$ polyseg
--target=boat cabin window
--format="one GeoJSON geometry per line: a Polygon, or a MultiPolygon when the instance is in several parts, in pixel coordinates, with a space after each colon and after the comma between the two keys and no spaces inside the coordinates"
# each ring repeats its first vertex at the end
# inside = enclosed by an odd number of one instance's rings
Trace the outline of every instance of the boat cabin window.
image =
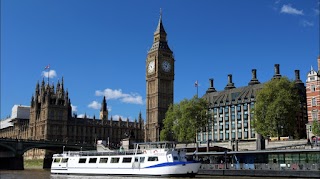
{"type": "Polygon", "coordinates": [[[119,163],[120,158],[118,157],[112,157],[111,160],[110,164],[111,163],[119,163]]]}
{"type": "Polygon", "coordinates": [[[61,160],[61,158],[55,158],[54,161],[54,163],[59,163],[61,160]]]}
{"type": "Polygon", "coordinates": [[[140,157],[140,163],[144,163],[145,157],[140,157]]]}
{"type": "Polygon", "coordinates": [[[148,157],[148,161],[158,161],[158,157],[148,157]]]}
{"type": "Polygon", "coordinates": [[[80,158],[78,163],[86,163],[86,158],[80,158]]]}
{"type": "Polygon", "coordinates": [[[122,163],[131,163],[132,158],[130,157],[124,157],[122,163]]]}
{"type": "Polygon", "coordinates": [[[68,159],[69,158],[63,158],[61,162],[62,163],[67,163],[68,159]]]}
{"type": "Polygon", "coordinates": [[[173,160],[179,160],[177,156],[173,156],[173,160]]]}
{"type": "Polygon", "coordinates": [[[100,162],[98,163],[107,163],[108,162],[108,158],[100,158],[100,162]]]}
{"type": "Polygon", "coordinates": [[[89,161],[89,163],[96,163],[97,159],[98,158],[90,158],[89,161]]]}

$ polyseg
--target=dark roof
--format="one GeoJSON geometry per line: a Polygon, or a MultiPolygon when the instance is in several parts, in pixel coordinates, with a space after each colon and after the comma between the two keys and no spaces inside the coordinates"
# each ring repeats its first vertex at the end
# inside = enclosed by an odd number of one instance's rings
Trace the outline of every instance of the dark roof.
{"type": "Polygon", "coordinates": [[[207,99],[210,104],[210,107],[223,106],[237,104],[243,103],[247,103],[251,101],[255,101],[256,93],[258,90],[262,88],[264,84],[254,84],[256,85],[251,85],[243,87],[234,88],[221,91],[213,92],[208,92],[202,97],[206,99],[207,99]]]}

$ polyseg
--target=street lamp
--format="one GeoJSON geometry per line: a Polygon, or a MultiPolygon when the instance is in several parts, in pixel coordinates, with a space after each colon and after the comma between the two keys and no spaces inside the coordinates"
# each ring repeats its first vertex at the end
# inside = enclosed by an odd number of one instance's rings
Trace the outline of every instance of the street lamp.
{"type": "Polygon", "coordinates": [[[310,139],[310,137],[311,125],[308,127],[307,128],[308,133],[306,134],[308,134],[307,136],[308,140],[307,138],[307,144],[311,144],[310,139]]]}
{"type": "Polygon", "coordinates": [[[283,126],[280,124],[278,124],[277,129],[278,141],[280,141],[280,136],[284,135],[283,134],[283,126]],[[281,131],[280,132],[280,130],[281,130],[281,131]]]}

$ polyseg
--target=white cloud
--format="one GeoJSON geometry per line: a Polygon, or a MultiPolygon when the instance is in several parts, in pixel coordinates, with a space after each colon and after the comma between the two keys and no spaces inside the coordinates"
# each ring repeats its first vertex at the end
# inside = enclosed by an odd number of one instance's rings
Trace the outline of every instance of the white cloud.
{"type": "Polygon", "coordinates": [[[119,89],[113,90],[108,88],[103,91],[97,90],[95,93],[96,96],[106,96],[106,99],[118,99],[123,102],[125,103],[138,104],[143,104],[142,96],[136,93],[126,94],[128,93],[123,93],[121,89],[119,89]]]}
{"type": "Polygon", "coordinates": [[[90,108],[96,109],[100,109],[101,108],[101,104],[100,104],[96,101],[91,102],[88,106],[90,108]]]}
{"type": "MultiPolygon", "coordinates": [[[[122,120],[122,121],[126,121],[128,117],[126,117],[119,115],[112,115],[112,119],[115,120],[117,120],[118,121],[120,117],[122,120]]],[[[130,120],[130,119],[129,118],[129,120],[130,120]]]]}
{"type": "Polygon", "coordinates": [[[314,26],[314,23],[312,22],[310,22],[306,20],[302,20],[301,22],[300,20],[300,24],[305,27],[310,27],[314,26]]]}
{"type": "Polygon", "coordinates": [[[289,4],[287,5],[283,5],[280,12],[282,13],[294,15],[304,15],[303,10],[299,10],[295,8],[294,8],[289,4]]]}
{"type": "Polygon", "coordinates": [[[121,101],[125,103],[139,104],[143,104],[143,101],[141,96],[137,95],[133,94],[135,95],[128,95],[122,98],[121,101]]]}
{"type": "Polygon", "coordinates": [[[86,115],[87,118],[93,118],[90,116],[85,114],[81,114],[77,115],[77,118],[84,118],[85,115],[86,115]]]}
{"type": "Polygon", "coordinates": [[[56,71],[54,70],[50,70],[47,72],[48,71],[43,71],[42,74],[42,76],[46,77],[47,79],[49,75],[49,78],[53,78],[57,76],[56,71]]]}
{"type": "Polygon", "coordinates": [[[320,13],[319,9],[313,9],[315,15],[318,16],[320,14],[319,11],[320,13]]]}
{"type": "Polygon", "coordinates": [[[75,106],[71,104],[72,110],[72,112],[77,112],[77,106],[75,106]]]}

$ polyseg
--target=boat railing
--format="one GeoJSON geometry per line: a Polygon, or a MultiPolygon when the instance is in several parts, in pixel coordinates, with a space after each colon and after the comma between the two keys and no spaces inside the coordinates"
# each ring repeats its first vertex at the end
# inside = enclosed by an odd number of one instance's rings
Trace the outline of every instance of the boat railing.
{"type": "Polygon", "coordinates": [[[130,150],[116,150],[103,152],[91,151],[66,151],[62,154],[55,155],[55,156],[60,157],[65,157],[82,156],[105,156],[122,155],[132,155],[141,154],[143,153],[142,150],[128,149],[130,150]]]}

